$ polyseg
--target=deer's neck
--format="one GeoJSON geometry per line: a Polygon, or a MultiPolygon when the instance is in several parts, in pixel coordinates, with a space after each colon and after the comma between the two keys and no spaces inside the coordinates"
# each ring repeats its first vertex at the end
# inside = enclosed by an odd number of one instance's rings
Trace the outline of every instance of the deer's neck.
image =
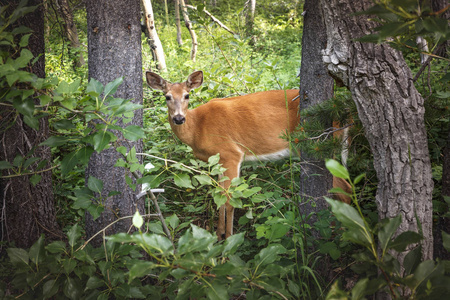
{"type": "Polygon", "coordinates": [[[169,118],[169,122],[172,129],[176,136],[184,143],[188,145],[189,145],[192,149],[194,144],[195,130],[195,114],[192,110],[188,110],[186,114],[186,120],[184,124],[180,125],[176,125],[170,117],[169,118]]]}

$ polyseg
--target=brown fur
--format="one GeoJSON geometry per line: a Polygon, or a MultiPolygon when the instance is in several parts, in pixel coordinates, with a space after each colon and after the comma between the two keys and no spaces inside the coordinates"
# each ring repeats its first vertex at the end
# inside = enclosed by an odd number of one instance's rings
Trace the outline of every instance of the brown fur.
{"type": "MultiPolygon", "coordinates": [[[[181,140],[192,148],[195,156],[202,160],[207,161],[210,156],[220,153],[220,163],[227,169],[223,175],[230,178],[221,184],[225,190],[229,188],[231,179],[238,177],[241,163],[247,159],[258,159],[262,156],[279,152],[288,148],[288,142],[280,137],[288,131],[292,132],[297,126],[299,122],[299,99],[292,100],[299,94],[299,90],[280,90],[260,92],[238,97],[211,100],[207,103],[194,109],[188,110],[188,102],[185,98],[190,90],[201,85],[203,81],[203,75],[202,71],[196,71],[189,76],[186,82],[171,84],[153,72],[146,72],[147,81],[150,87],[161,90],[170,98],[167,102],[169,110],[169,120],[172,130],[181,140]],[[184,116],[183,124],[178,124],[184,116]]],[[[223,234],[227,237],[233,234],[233,221],[234,209],[228,202],[220,208],[217,234],[220,239],[223,234]]]]}

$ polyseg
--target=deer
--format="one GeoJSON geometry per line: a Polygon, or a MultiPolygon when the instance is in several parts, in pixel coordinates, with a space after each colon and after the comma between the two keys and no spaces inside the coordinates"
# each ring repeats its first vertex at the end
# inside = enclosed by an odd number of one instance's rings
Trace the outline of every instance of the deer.
{"type": "MultiPolygon", "coordinates": [[[[219,183],[226,192],[230,186],[232,179],[239,177],[241,164],[245,161],[276,160],[290,155],[289,142],[281,136],[294,132],[300,121],[299,112],[299,89],[266,91],[228,98],[214,99],[193,109],[188,108],[190,91],[201,86],[203,82],[203,71],[195,71],[189,75],[185,82],[177,83],[171,83],[152,71],[146,71],[146,82],[153,90],[159,90],[164,93],[168,110],[168,119],[172,130],[181,141],[191,147],[195,157],[206,162],[209,157],[220,153],[219,163],[226,169],[222,176],[227,178],[219,183]]],[[[219,217],[216,233],[219,239],[227,238],[233,234],[234,208],[229,202],[229,195],[226,203],[219,208],[219,217]]],[[[350,186],[347,182],[333,179],[333,185],[337,185],[347,192],[350,186]]],[[[344,195],[343,200],[349,202],[344,195]]]]}

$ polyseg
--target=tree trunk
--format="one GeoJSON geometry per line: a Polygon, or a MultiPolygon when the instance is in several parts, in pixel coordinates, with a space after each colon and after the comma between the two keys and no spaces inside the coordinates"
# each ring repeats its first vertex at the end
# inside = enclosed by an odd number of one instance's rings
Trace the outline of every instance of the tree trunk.
{"type": "Polygon", "coordinates": [[[82,67],[85,63],[84,58],[81,49],[81,44],[79,41],[78,35],[77,28],[74,22],[73,17],[72,11],[67,0],[58,0],[59,7],[60,13],[64,20],[65,24],[66,33],[68,38],[70,42],[70,47],[73,49],[78,49],[79,53],[77,57],[74,62],[76,67],[82,67]]]}
{"type": "Polygon", "coordinates": [[[158,70],[163,71],[167,70],[165,59],[164,51],[156,30],[152,5],[150,0],[142,0],[144,8],[145,14],[145,20],[148,31],[150,41],[150,45],[153,55],[156,59],[157,65],[158,70]]]}
{"type": "Polygon", "coordinates": [[[181,30],[180,13],[180,0],[175,0],[175,17],[176,23],[177,37],[177,41],[179,45],[182,45],[183,43],[181,34],[181,30]]]}
{"type": "MultiPolygon", "coordinates": [[[[432,220],[432,204],[431,199],[433,187],[424,118],[424,101],[412,83],[412,75],[401,53],[386,44],[359,43],[354,40],[372,32],[377,25],[366,16],[353,16],[352,14],[369,8],[374,3],[368,0],[356,1],[320,0],[325,18],[328,39],[327,48],[323,52],[323,58],[330,72],[350,89],[374,157],[374,165],[379,182],[376,199],[380,219],[402,215],[402,221],[397,234],[406,231],[419,231],[417,220],[421,223],[424,237],[423,244],[423,259],[431,259],[433,251],[432,220]]],[[[404,258],[403,254],[395,254],[402,264],[404,258]]]]}
{"type": "Polygon", "coordinates": [[[183,18],[184,16],[185,25],[187,28],[191,36],[192,41],[191,58],[194,62],[195,61],[197,50],[198,45],[197,38],[195,31],[192,29],[192,25],[189,18],[187,11],[187,8],[184,0],[179,0],[182,8],[183,18]]]}
{"type": "MultiPolygon", "coordinates": [[[[304,5],[304,29],[302,39],[302,60],[300,72],[300,109],[302,110],[320,103],[333,97],[334,79],[328,75],[322,61],[321,50],[325,48],[327,39],[325,26],[319,6],[318,2],[314,0],[307,0],[304,5]]],[[[326,169],[323,161],[317,161],[302,154],[302,160],[306,162],[302,166],[300,188],[300,193],[303,199],[301,209],[302,213],[306,215],[313,214],[326,208],[327,204],[323,197],[332,186],[332,176],[326,169]]],[[[314,215],[310,221],[311,225],[318,219],[314,215]]],[[[327,126],[331,127],[331,120],[327,126]]],[[[302,120],[303,123],[309,120],[302,120]]]]}
{"type": "MultiPolygon", "coordinates": [[[[40,182],[34,186],[30,183],[28,175],[1,180],[0,196],[2,200],[1,227],[1,238],[10,242],[14,242],[17,247],[28,248],[44,233],[49,239],[62,238],[62,232],[57,223],[54,204],[54,198],[52,188],[52,171],[40,173],[42,177],[40,182]]],[[[39,120],[39,131],[31,128],[23,122],[23,117],[13,110],[2,108],[0,112],[0,127],[1,141],[0,160],[5,160],[12,163],[17,155],[26,155],[35,150],[32,156],[51,161],[50,147],[38,145],[49,137],[48,118],[44,117],[39,120]]],[[[44,14],[41,0],[29,1],[29,6],[40,5],[33,13],[28,14],[19,20],[20,25],[26,26],[34,31],[30,38],[28,48],[38,60],[34,65],[28,67],[28,71],[32,72],[41,78],[45,78],[44,14]]],[[[6,170],[3,175],[13,175],[11,171],[6,170]]],[[[1,6],[6,5],[5,1],[0,1],[1,6]]],[[[15,4],[8,8],[14,9],[15,4]]]]}
{"type": "MultiPolygon", "coordinates": [[[[316,0],[306,0],[304,6],[304,28],[302,38],[302,54],[300,74],[300,109],[302,110],[320,103],[332,97],[333,93],[334,81],[327,73],[322,61],[321,51],[326,45],[326,31],[325,26],[319,5],[316,0]]],[[[310,217],[307,222],[314,229],[314,223],[318,220],[316,213],[327,208],[327,204],[323,197],[328,194],[328,190],[332,188],[332,177],[326,168],[323,160],[318,161],[302,153],[301,157],[303,161],[300,176],[300,192],[301,202],[299,205],[299,210],[302,215],[310,217]]],[[[324,259],[319,261],[318,270],[322,277],[327,278],[331,275],[328,261],[324,259]]],[[[315,238],[319,238],[319,232],[313,229],[310,234],[315,238]]],[[[331,126],[331,121],[330,124],[326,124],[327,127],[331,126]]],[[[308,122],[308,120],[302,120],[302,122],[308,122]]]]}
{"type": "MultiPolygon", "coordinates": [[[[87,7],[89,71],[89,79],[94,78],[105,84],[123,75],[124,81],[113,96],[131,100],[135,103],[142,104],[143,95],[141,50],[140,5],[138,1],[128,0],[89,0],[85,3],[87,7]]],[[[128,187],[125,181],[126,169],[113,167],[120,155],[114,149],[110,148],[101,152],[93,154],[86,170],[86,182],[90,175],[101,180],[105,183],[102,195],[106,195],[115,190],[122,194],[107,197],[105,201],[106,209],[95,222],[90,214],[86,214],[86,232],[89,238],[119,217],[133,215],[137,208],[142,212],[143,203],[136,204],[134,200],[134,191],[128,187]]],[[[132,221],[128,219],[116,223],[107,230],[106,234],[128,231],[132,221]]],[[[136,110],[131,124],[142,126],[142,110],[136,110]]],[[[134,146],[137,152],[142,152],[142,141],[136,142],[121,142],[129,149],[134,146]]],[[[93,243],[98,245],[101,239],[96,239],[93,243]]]]}
{"type": "Polygon", "coordinates": [[[247,2],[248,8],[247,6],[246,21],[246,35],[247,37],[251,37],[250,42],[251,45],[254,45],[255,41],[255,37],[253,35],[254,18],[255,14],[256,4],[256,0],[250,0],[247,2]]]}

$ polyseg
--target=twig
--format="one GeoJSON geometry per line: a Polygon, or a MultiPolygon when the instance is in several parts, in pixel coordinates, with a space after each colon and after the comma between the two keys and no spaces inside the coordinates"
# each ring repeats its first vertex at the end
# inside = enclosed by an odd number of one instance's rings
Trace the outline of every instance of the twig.
{"type": "Polygon", "coordinates": [[[354,125],[354,123],[350,123],[342,127],[336,128],[337,127],[332,127],[326,130],[321,134],[319,136],[315,137],[307,138],[310,140],[315,140],[319,139],[323,136],[325,135],[327,137],[331,134],[338,131],[343,130],[346,128],[354,125]]]}
{"type": "MultiPolygon", "coordinates": [[[[79,247],[76,251],[83,250],[89,242],[93,239],[98,235],[105,232],[107,228],[108,228],[115,224],[116,223],[125,219],[133,218],[133,216],[123,216],[125,217],[121,217],[114,221],[109,224],[86,241],[83,245],[79,247]]],[[[148,217],[157,216],[157,214],[145,214],[147,215],[143,215],[143,217],[148,217]]]]}
{"type": "MultiPolygon", "coordinates": [[[[221,27],[230,33],[234,35],[236,34],[219,20],[215,17],[208,11],[204,8],[203,7],[203,12],[211,18],[211,20],[218,24],[221,27]]],[[[186,5],[186,7],[195,10],[197,10],[197,7],[190,5],[186,5]]]]}

